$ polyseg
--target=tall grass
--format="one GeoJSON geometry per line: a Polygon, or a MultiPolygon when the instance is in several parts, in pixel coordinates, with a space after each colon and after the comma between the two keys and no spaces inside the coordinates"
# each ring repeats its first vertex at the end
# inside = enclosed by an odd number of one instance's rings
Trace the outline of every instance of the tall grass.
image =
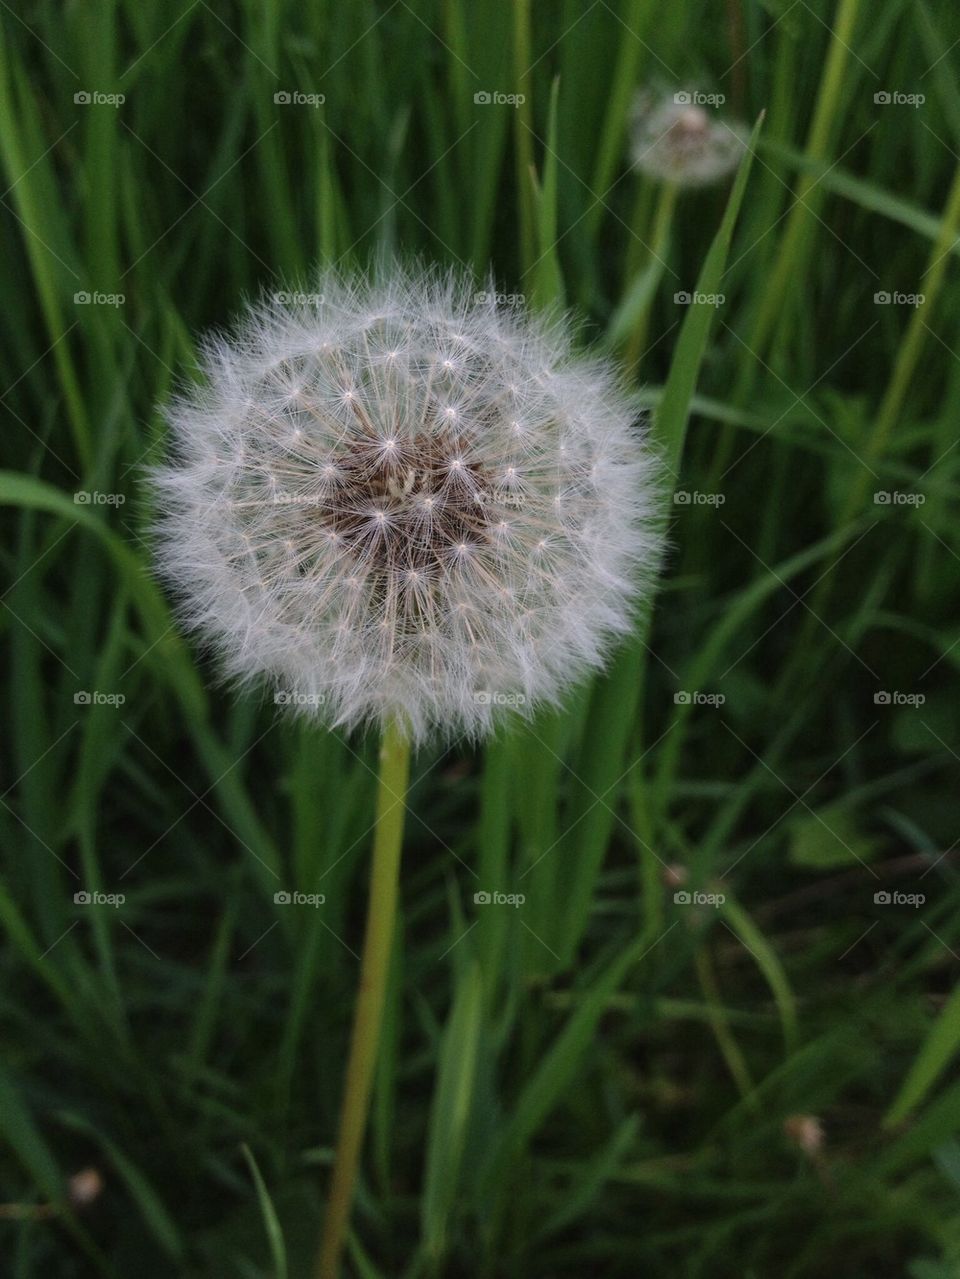
{"type": "Polygon", "coordinates": [[[960,650],[958,227],[960,13],[929,0],[571,4],[412,3],[33,3],[0,6],[0,109],[4,588],[0,618],[5,649],[0,1110],[0,1257],[9,1276],[306,1276],[327,1191],[362,926],[377,745],[279,718],[272,703],[222,689],[209,655],[182,640],[150,572],[141,471],[165,446],[160,406],[178,377],[193,377],[196,334],[228,320],[255,291],[307,285],[316,262],[362,265],[376,251],[466,263],[532,304],[578,306],[584,344],[607,349],[633,368],[670,470],[673,550],[650,624],[570,706],[474,749],[424,753],[414,762],[398,938],[348,1264],[355,1275],[900,1275],[946,1279],[960,1266],[960,1006],[952,992],[960,956],[956,715],[960,650]],[[633,90],[653,84],[725,93],[724,117],[765,118],[737,181],[665,201],[625,163],[633,90]],[[68,1177],[96,1167],[104,1192],[86,1209],[71,1202],[68,1177]],[[693,289],[724,297],[716,308],[675,302],[693,289]],[[292,892],[324,895],[319,908],[274,900],[292,892]],[[476,901],[492,892],[524,897],[518,906],[476,901]],[[519,106],[474,97],[523,94],[519,106]]]}

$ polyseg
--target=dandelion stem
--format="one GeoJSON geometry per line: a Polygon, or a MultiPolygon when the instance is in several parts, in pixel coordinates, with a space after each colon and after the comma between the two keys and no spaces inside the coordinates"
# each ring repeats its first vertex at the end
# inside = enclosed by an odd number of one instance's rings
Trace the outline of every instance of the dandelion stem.
{"type": "Polygon", "coordinates": [[[536,256],[534,238],[534,192],[531,178],[534,162],[530,71],[534,65],[531,53],[531,0],[514,0],[514,71],[519,99],[515,109],[515,123],[516,179],[519,196],[521,262],[524,273],[533,267],[536,256]]]}
{"type": "MultiPolygon", "coordinates": [[[[679,189],[676,183],[666,182],[661,186],[652,230],[650,234],[651,242],[647,252],[661,270],[665,267],[664,258],[668,251],[674,210],[679,189]]],[[[629,378],[637,375],[646,340],[651,307],[653,299],[652,295],[638,319],[626,350],[624,362],[629,378]]]]}
{"type": "Polygon", "coordinates": [[[394,932],[410,753],[409,740],[402,726],[393,720],[386,726],[381,747],[376,816],[368,908],[360,977],[343,1097],[334,1172],[316,1273],[318,1279],[337,1279],[372,1090],[394,932]]]}

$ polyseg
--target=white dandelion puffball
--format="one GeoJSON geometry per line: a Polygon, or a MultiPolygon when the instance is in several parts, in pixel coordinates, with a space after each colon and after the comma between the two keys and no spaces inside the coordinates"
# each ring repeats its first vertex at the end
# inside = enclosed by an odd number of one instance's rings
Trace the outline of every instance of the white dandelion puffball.
{"type": "Polygon", "coordinates": [[[219,649],[229,674],[244,681],[270,680],[278,703],[319,714],[329,725],[352,726],[398,717],[416,742],[434,733],[481,735],[505,707],[528,712],[604,662],[615,636],[628,630],[656,572],[660,545],[655,463],[638,427],[636,409],[608,364],[574,355],[566,322],[499,305],[465,277],[392,267],[353,280],[327,273],[313,295],[276,294],[252,306],[234,334],[207,339],[203,357],[204,383],[183,393],[167,412],[174,453],[152,476],[160,507],[156,532],[160,571],[180,596],[183,620],[219,649]]]}
{"type": "Polygon", "coordinates": [[[667,96],[639,95],[633,112],[632,155],[634,166],[651,178],[689,188],[704,186],[716,182],[736,169],[748,144],[748,133],[741,124],[711,117],[706,108],[694,102],[695,95],[689,92],[680,92],[667,96]]]}

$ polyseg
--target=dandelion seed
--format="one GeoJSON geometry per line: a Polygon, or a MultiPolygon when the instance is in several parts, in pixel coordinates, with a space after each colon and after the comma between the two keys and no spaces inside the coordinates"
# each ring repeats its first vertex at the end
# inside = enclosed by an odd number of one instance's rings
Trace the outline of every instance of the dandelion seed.
{"type": "Polygon", "coordinates": [[[654,496],[656,465],[644,440],[636,409],[609,365],[575,355],[565,321],[477,305],[473,280],[393,268],[355,281],[329,274],[319,282],[322,305],[253,305],[232,338],[207,342],[204,386],[188,391],[168,410],[174,456],[152,475],[159,498],[159,567],[180,598],[183,619],[219,650],[229,674],[249,683],[266,679],[295,695],[288,702],[339,726],[402,721],[414,743],[434,733],[482,735],[507,703],[526,709],[558,700],[573,683],[604,662],[617,636],[629,629],[658,567],[660,543],[654,496]],[[476,696],[493,688],[504,697],[476,696]]]}

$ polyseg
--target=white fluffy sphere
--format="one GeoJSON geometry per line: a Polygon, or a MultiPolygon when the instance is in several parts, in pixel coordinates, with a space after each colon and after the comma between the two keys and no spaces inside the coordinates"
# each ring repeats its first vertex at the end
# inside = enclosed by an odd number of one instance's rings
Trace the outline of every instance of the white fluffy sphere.
{"type": "Polygon", "coordinates": [[[643,92],[633,105],[632,156],[635,167],[655,180],[672,183],[682,188],[702,187],[718,181],[734,171],[740,162],[748,144],[748,133],[741,124],[710,115],[709,110],[695,101],[693,91],[659,97],[643,92]]]}
{"type": "Polygon", "coordinates": [[[184,392],[166,413],[173,433],[173,458],[152,474],[159,501],[157,536],[160,569],[180,597],[184,621],[214,644],[233,677],[273,682],[276,702],[317,713],[330,725],[352,726],[399,717],[412,737],[487,732],[504,707],[529,712],[602,663],[615,636],[628,630],[658,564],[660,545],[654,492],[656,465],[642,438],[636,409],[607,363],[575,356],[565,322],[502,306],[464,277],[393,268],[357,280],[326,273],[315,295],[276,295],[252,307],[234,334],[205,343],[203,384],[184,392]]]}

